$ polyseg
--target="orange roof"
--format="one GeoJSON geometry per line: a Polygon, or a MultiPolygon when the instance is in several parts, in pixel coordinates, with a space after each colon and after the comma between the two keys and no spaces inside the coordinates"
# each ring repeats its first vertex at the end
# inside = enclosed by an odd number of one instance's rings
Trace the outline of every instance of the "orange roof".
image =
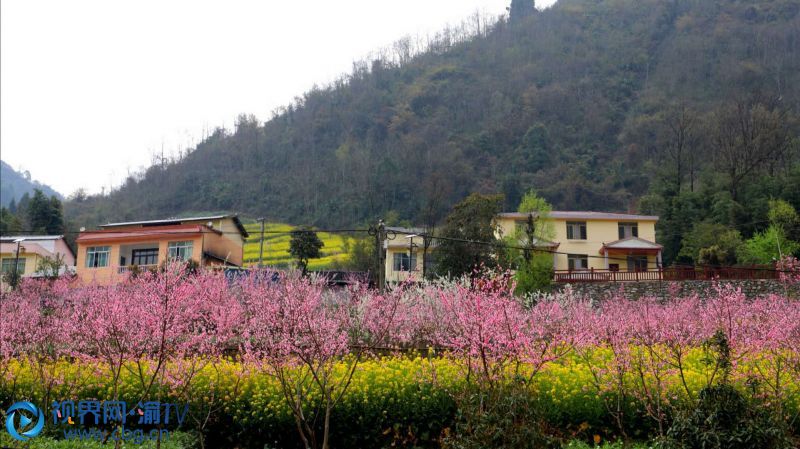
{"type": "Polygon", "coordinates": [[[166,226],[139,228],[124,230],[105,230],[87,231],[81,232],[77,240],[78,243],[107,241],[128,240],[135,240],[174,235],[178,235],[182,237],[207,233],[215,233],[219,234],[221,232],[199,225],[181,225],[177,226],[166,226]]]}

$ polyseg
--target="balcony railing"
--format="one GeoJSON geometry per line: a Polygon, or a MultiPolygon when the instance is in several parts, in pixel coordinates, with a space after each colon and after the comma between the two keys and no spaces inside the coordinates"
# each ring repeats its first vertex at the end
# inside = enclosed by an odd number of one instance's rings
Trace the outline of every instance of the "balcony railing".
{"type": "Polygon", "coordinates": [[[779,274],[773,267],[767,266],[741,267],[709,267],[676,266],[665,268],[630,271],[618,271],[602,269],[572,270],[555,270],[554,282],[565,283],[604,282],[619,282],[695,280],[740,280],[777,279],[779,274]]]}
{"type": "Polygon", "coordinates": [[[141,272],[149,270],[155,270],[159,267],[156,263],[151,265],[130,265],[118,267],[118,274],[125,274],[130,272],[134,270],[141,272]]]}

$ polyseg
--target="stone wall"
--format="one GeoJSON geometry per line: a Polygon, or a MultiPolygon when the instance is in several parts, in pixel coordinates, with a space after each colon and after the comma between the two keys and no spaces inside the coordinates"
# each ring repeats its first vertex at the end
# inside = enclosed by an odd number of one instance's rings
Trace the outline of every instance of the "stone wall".
{"type": "MultiPolygon", "coordinates": [[[[593,300],[601,300],[621,292],[626,299],[637,299],[643,297],[656,297],[665,299],[690,295],[697,292],[700,296],[705,296],[714,289],[717,284],[729,284],[741,289],[748,298],[762,297],[771,294],[783,295],[787,292],[787,285],[775,279],[771,280],[755,280],[707,281],[690,280],[686,281],[655,281],[578,283],[570,284],[573,291],[579,296],[587,296],[593,300]]],[[[800,286],[795,285],[788,288],[789,295],[796,298],[800,298],[800,286]]],[[[556,286],[556,290],[563,290],[567,285],[560,284],[556,286]]]]}

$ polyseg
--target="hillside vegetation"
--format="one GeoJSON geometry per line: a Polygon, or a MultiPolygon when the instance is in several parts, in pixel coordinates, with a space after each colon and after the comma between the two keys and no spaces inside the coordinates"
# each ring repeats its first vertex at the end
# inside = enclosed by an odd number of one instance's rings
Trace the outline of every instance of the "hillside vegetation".
{"type": "Polygon", "coordinates": [[[800,209],[800,168],[797,163],[800,101],[800,0],[560,0],[555,6],[512,22],[476,17],[420,46],[411,39],[400,41],[376,60],[354,63],[354,71],[329,86],[308,91],[264,124],[242,115],[234,130],[218,129],[192,151],[127,179],[121,188],[107,196],[79,196],[65,206],[69,218],[85,225],[111,220],[142,219],[207,208],[265,216],[274,221],[324,226],[353,226],[389,213],[418,224],[439,222],[452,205],[472,192],[504,193],[507,209],[515,208],[524,192],[533,187],[557,209],[646,212],[660,214],[659,237],[665,241],[667,263],[677,258],[684,238],[696,223],[707,222],[733,229],[748,237],[767,227],[768,199],[781,198],[800,209]]]}
{"type": "Polygon", "coordinates": [[[47,197],[55,196],[60,199],[61,195],[50,187],[32,179],[30,173],[26,171],[18,172],[5,162],[0,161],[0,207],[7,207],[20,202],[26,193],[29,198],[33,196],[36,189],[41,190],[47,197]]]}

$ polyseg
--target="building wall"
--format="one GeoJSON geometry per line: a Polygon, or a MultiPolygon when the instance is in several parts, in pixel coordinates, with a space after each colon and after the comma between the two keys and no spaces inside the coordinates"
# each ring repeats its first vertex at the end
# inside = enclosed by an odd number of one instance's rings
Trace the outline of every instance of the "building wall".
{"type": "MultiPolygon", "coordinates": [[[[422,280],[424,262],[423,251],[420,249],[415,249],[414,254],[416,256],[417,262],[415,269],[411,272],[405,271],[394,271],[394,254],[408,254],[408,247],[398,247],[389,247],[386,251],[385,276],[386,282],[395,283],[403,282],[404,281],[411,277],[416,280],[422,280]]],[[[428,254],[432,253],[429,250],[428,254]]]]}
{"type": "Polygon", "coordinates": [[[105,285],[116,281],[122,278],[119,272],[120,262],[120,257],[123,253],[123,246],[126,257],[126,264],[130,265],[130,247],[143,248],[158,246],[159,250],[158,262],[159,266],[167,259],[169,242],[182,241],[193,241],[193,246],[191,259],[199,263],[202,261],[203,236],[191,236],[167,235],[165,236],[154,236],[145,241],[140,240],[111,242],[83,243],[79,241],[78,246],[76,268],[78,278],[83,282],[88,283],[94,282],[105,285]],[[105,267],[92,268],[86,266],[87,249],[95,246],[110,246],[109,265],[105,267]]]}
{"type": "MultiPolygon", "coordinates": [[[[19,256],[19,260],[25,260],[25,269],[23,273],[20,274],[23,276],[28,276],[36,272],[39,262],[43,258],[37,254],[31,253],[23,253],[21,252],[19,256]]],[[[8,259],[12,260],[16,260],[16,253],[0,253],[0,261],[8,259]]]]}
{"type": "Polygon", "coordinates": [[[61,239],[55,241],[54,246],[54,253],[63,255],[64,264],[70,267],[74,267],[76,263],[76,257],[69,248],[65,240],[61,239]]]}
{"type": "Polygon", "coordinates": [[[215,255],[226,259],[230,263],[240,266],[243,265],[243,238],[234,225],[232,230],[222,230],[223,234],[219,235],[214,233],[208,233],[204,234],[204,248],[215,255]],[[232,234],[229,232],[236,232],[236,234],[232,234]]]}
{"type": "MultiPolygon", "coordinates": [[[[588,268],[601,269],[607,269],[607,262],[599,252],[604,243],[609,243],[619,240],[618,228],[619,220],[573,220],[586,222],[587,240],[567,239],[567,221],[574,221],[563,219],[551,219],[546,220],[551,224],[554,234],[553,242],[560,244],[556,251],[563,254],[555,254],[555,270],[568,270],[568,254],[579,254],[588,256],[588,268]]],[[[637,221],[639,238],[656,243],[655,221],[637,221]]],[[[503,236],[514,235],[517,219],[500,217],[497,223],[503,236]]],[[[613,255],[608,258],[617,260],[609,260],[608,263],[619,263],[621,271],[626,269],[626,257],[613,255]]],[[[657,256],[648,256],[648,268],[657,268],[657,256]]]]}

